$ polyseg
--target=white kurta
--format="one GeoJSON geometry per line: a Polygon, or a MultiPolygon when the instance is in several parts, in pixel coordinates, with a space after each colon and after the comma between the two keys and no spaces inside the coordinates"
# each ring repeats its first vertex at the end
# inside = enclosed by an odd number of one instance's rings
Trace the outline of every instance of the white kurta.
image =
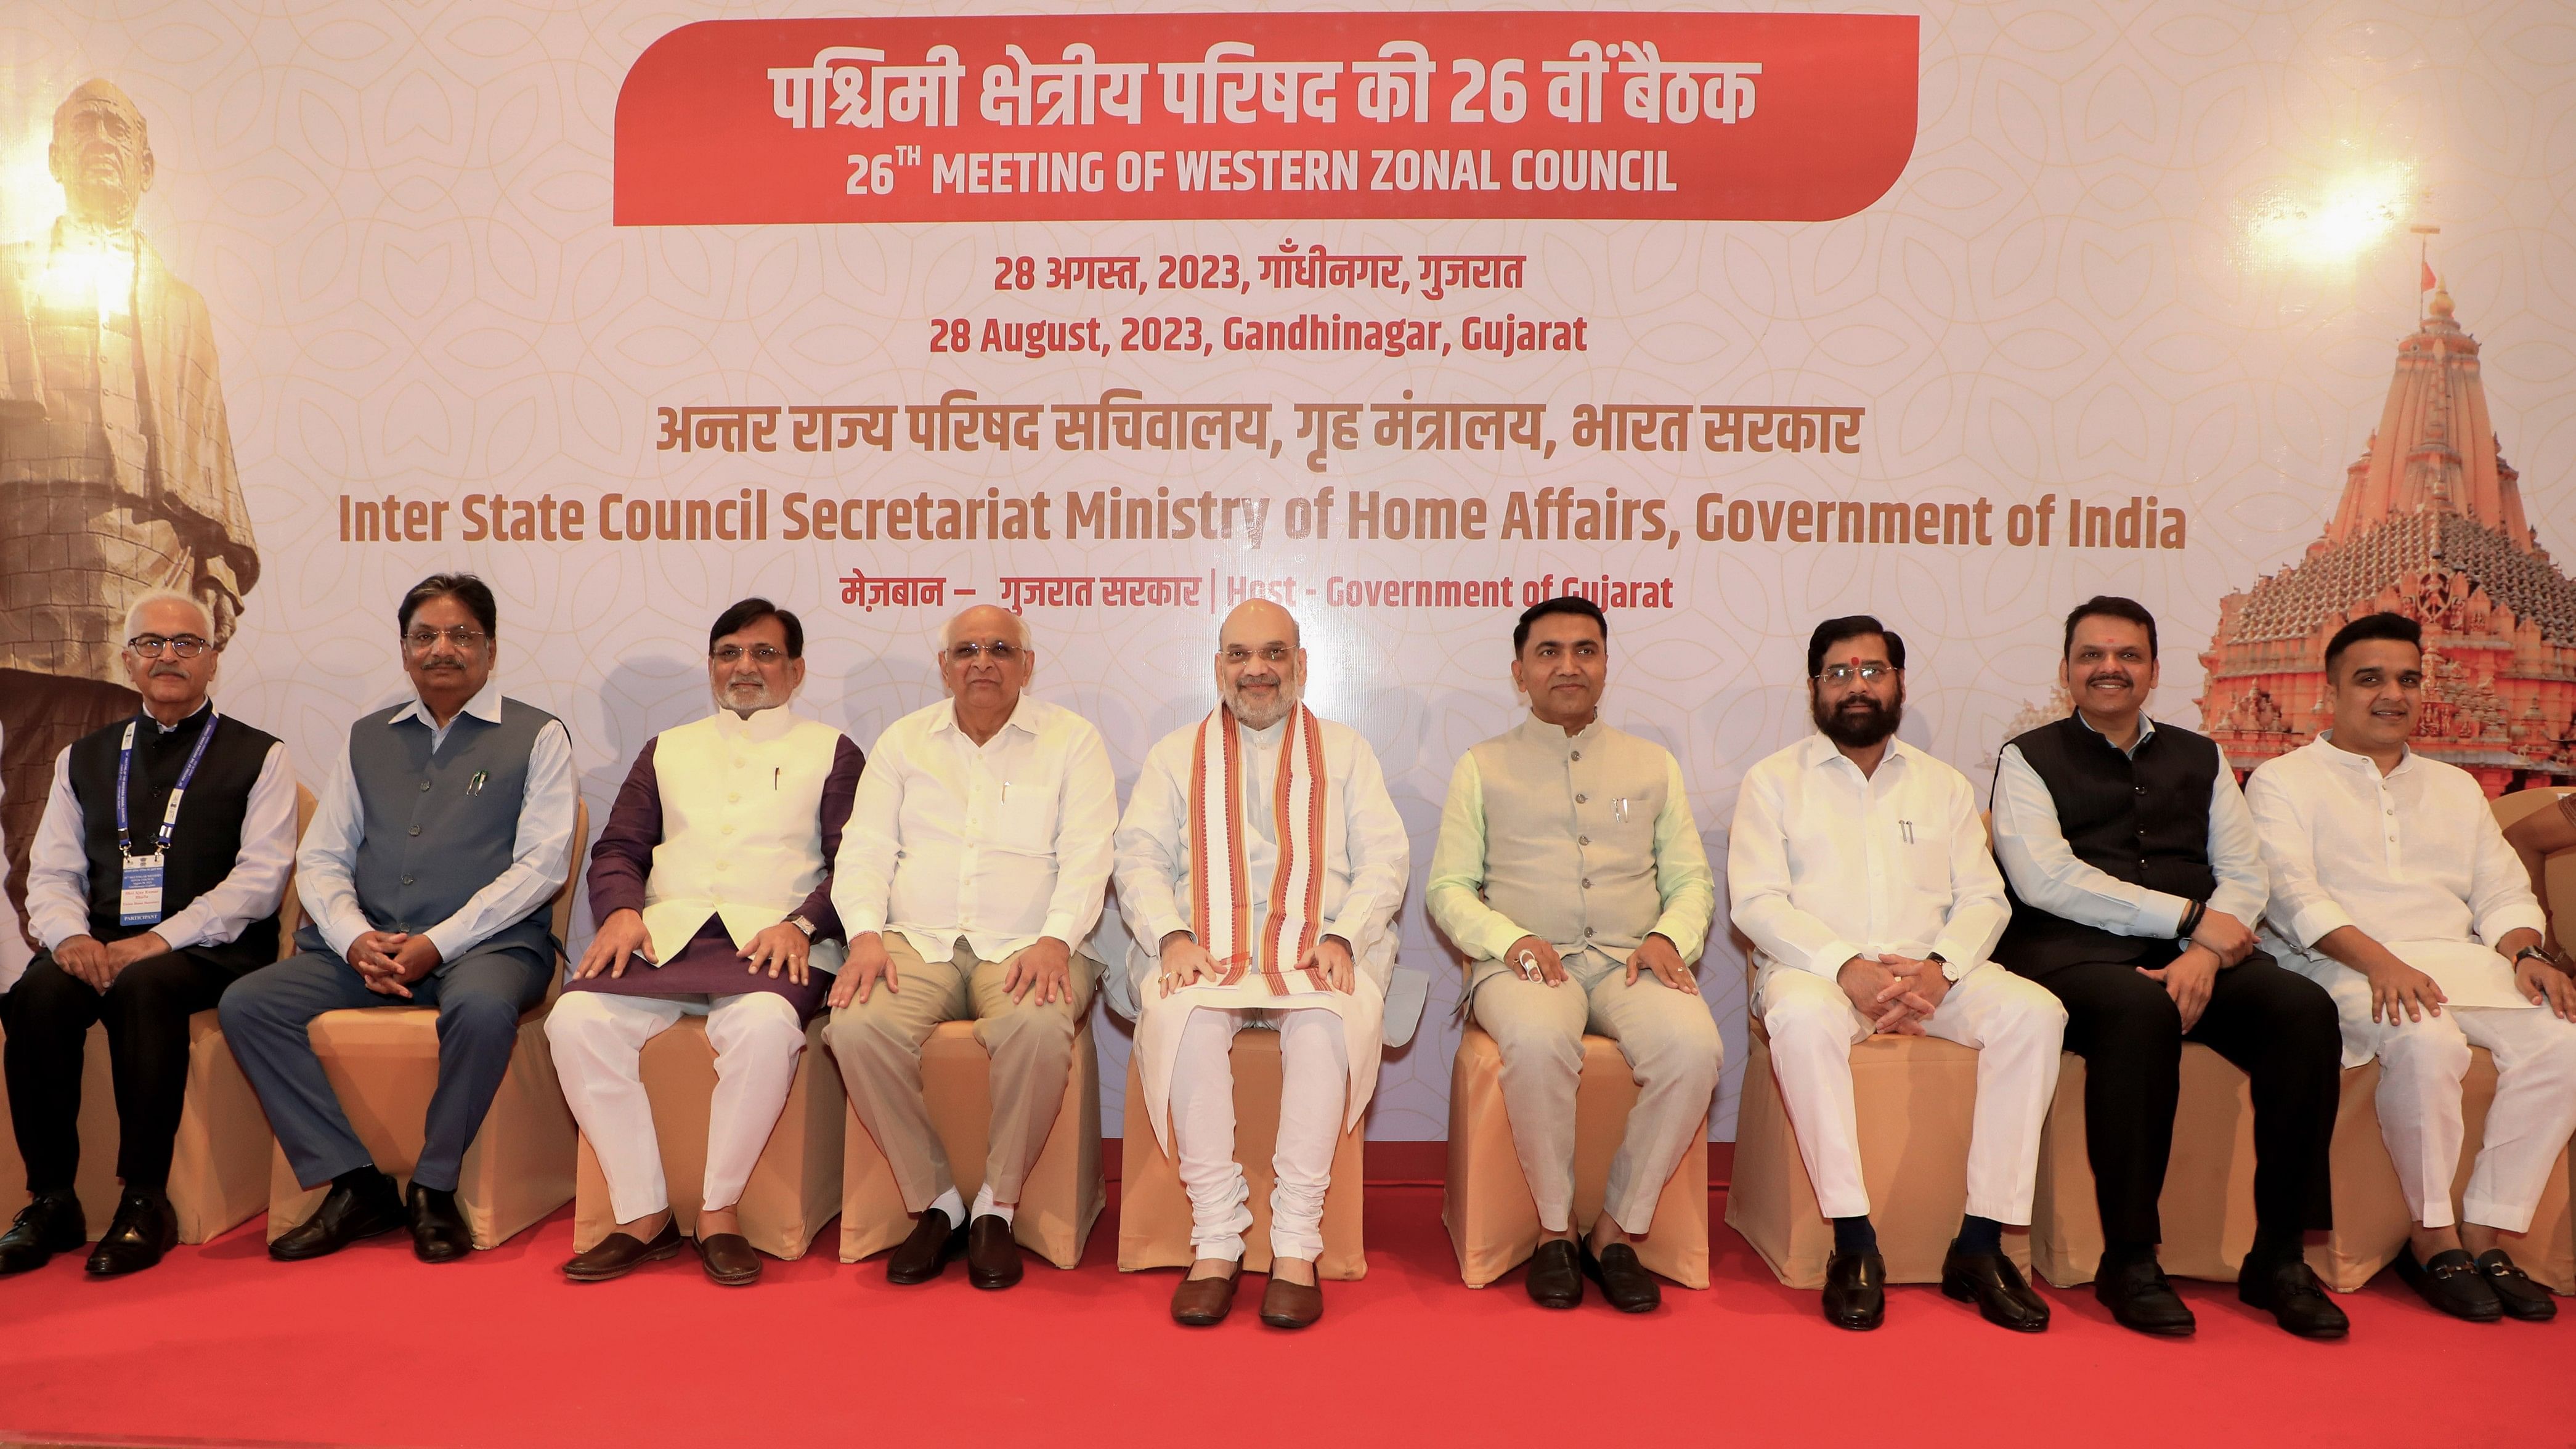
{"type": "MultiPolygon", "coordinates": [[[[1306,990],[1274,996],[1256,970],[1229,987],[1204,982],[1164,997],[1159,989],[1160,941],[1172,931],[1197,929],[1189,914],[1193,888],[1190,836],[1192,761],[1198,720],[1163,737],[1148,754],[1116,834],[1116,879],[1121,912],[1133,940],[1128,965],[1140,1010],[1135,1050],[1151,1123],[1166,1151],[1171,1150],[1170,1085],[1184,1024],[1193,1008],[1252,1010],[1326,1009],[1338,1013],[1344,1024],[1350,1072],[1344,1129],[1358,1121],[1374,1088],[1379,1065],[1384,994],[1395,964],[1397,939],[1393,924],[1409,871],[1409,838],[1387,792],[1381,767],[1366,740],[1349,727],[1319,719],[1326,794],[1321,932],[1351,945],[1357,971],[1351,993],[1306,990]]],[[[1279,863],[1272,799],[1285,720],[1262,731],[1244,730],[1245,866],[1254,941],[1267,921],[1269,887],[1279,863]]]]}

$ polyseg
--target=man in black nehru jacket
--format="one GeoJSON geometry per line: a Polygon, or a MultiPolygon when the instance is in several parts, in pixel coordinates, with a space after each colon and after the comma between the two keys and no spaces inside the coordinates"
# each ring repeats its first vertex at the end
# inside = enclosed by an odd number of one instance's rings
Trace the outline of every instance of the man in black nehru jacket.
{"type": "Polygon", "coordinates": [[[2339,1093],[2340,1037],[2333,1003],[2322,989],[2256,950],[2253,929],[2268,893],[2254,825],[2231,769],[2213,741],[2142,713],[2158,677],[2155,620],[2135,601],[2102,595],[2079,606],[2067,618],[2060,675],[2075,712],[2008,742],[2000,756],[1992,802],[1995,847],[2013,894],[2014,914],[1993,959],[2054,992],[2069,1011],[2064,1046],[2087,1060],[2085,1122],[2105,1245],[2094,1290],[2120,1324],[2148,1334],[2188,1335],[2196,1322],[2158,1267],[2158,1203],[2169,1158],[2183,1041],[2208,1044],[2249,1075],[2255,1116],[2257,1235],[2239,1276],[2238,1295],[2302,1338],[2341,1338],[2349,1324],[2302,1260],[2304,1233],[2331,1227],[2329,1152],[2339,1093]]]}
{"type": "Polygon", "coordinates": [[[106,1024],[119,1122],[120,1205],[85,1267],[92,1276],[114,1276],[155,1265],[177,1238],[166,1190],[189,1066],[189,1015],[213,1008],[227,985],[279,955],[278,910],[295,849],[296,784],[283,746],[270,735],[217,711],[208,696],[219,658],[215,625],[200,600],[159,592],[128,612],[122,658],[143,706],[139,715],[94,731],[62,749],[31,855],[27,900],[30,921],[45,948],[0,1003],[10,1103],[31,1201],[0,1240],[0,1275],[26,1271],[83,1245],[86,1225],[74,1188],[85,1041],[93,1022],[106,1024]]]}

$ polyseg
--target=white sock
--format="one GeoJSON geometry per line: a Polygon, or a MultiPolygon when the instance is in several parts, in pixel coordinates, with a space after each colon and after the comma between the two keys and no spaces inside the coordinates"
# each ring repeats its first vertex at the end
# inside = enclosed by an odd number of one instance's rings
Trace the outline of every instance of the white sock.
{"type": "Polygon", "coordinates": [[[963,1198],[953,1186],[946,1190],[930,1205],[928,1210],[938,1211],[944,1214],[952,1227],[964,1226],[968,1220],[965,1212],[963,1198]]]}
{"type": "Polygon", "coordinates": [[[988,1184],[980,1188],[974,1203],[970,1219],[990,1215],[999,1217],[1008,1225],[1014,1222],[1016,1207],[997,1203],[988,1184]]]}

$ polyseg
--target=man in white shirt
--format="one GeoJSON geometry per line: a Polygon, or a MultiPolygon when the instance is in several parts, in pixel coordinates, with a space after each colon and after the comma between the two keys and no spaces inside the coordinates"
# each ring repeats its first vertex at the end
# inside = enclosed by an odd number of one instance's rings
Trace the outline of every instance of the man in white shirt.
{"type": "Polygon", "coordinates": [[[551,715],[500,693],[490,676],[498,655],[496,601],[477,577],[434,574],[410,588],[397,608],[398,639],[413,698],[359,718],[336,757],[297,859],[297,888],[307,919],[296,936],[303,953],[235,981],[218,1006],[227,1039],[302,1185],[331,1187],[312,1216],[268,1246],[278,1261],[308,1260],[407,1225],[422,1262],[457,1262],[471,1250],[470,1232],[454,1197],[463,1159],[506,1072],[522,1012],[542,1000],[556,966],[548,903],[566,876],[578,804],[567,730],[551,715]],[[407,1196],[369,1157],[313,1050],[309,1023],[326,1010],[409,1005],[438,1009],[439,1072],[407,1196]]]}
{"type": "Polygon", "coordinates": [[[1865,614],[1828,620],[1813,630],[1807,652],[1811,716],[1819,732],[1755,764],[1741,784],[1728,852],[1732,921],[1756,946],[1755,1007],[1768,1033],[1775,1073],[1821,1210],[1835,1225],[1822,1308],[1828,1321],[1853,1330],[1875,1329],[1884,1319],[1884,1277],[1861,1170],[1849,1048],[1874,1033],[1930,1034],[1980,1050],[1965,1219],[1942,1268],[1943,1293],[1976,1304],[1987,1321],[2021,1332],[2045,1330],[2050,1311],[2001,1249],[2003,1227],[2030,1223],[2041,1125],[2055,1089],[2066,1012],[2049,993],[1986,959],[2010,915],[2003,881],[1992,859],[1970,784],[1957,770],[1895,738],[1904,702],[1904,641],[1865,614]]]}
{"type": "Polygon", "coordinates": [[[1078,950],[1102,911],[1117,815],[1115,778],[1099,731],[1077,714],[1024,693],[1036,661],[1024,620],[999,607],[977,606],[947,622],[937,658],[949,699],[895,721],[871,748],[835,869],[831,896],[849,938],[849,955],[833,987],[828,1038],[856,1111],[887,1158],[916,1227],[887,1260],[890,1283],[925,1283],[962,1251],[976,1287],[1000,1289],[1018,1282],[1023,1268],[1011,1226],[1023,1182],[1053,1127],[1100,966],[1078,950]],[[971,1019],[990,1058],[993,1113],[982,1183],[969,1214],[931,1121],[921,1085],[920,1047],[940,1022],[971,1019]]]}
{"type": "Polygon", "coordinates": [[[1992,808],[1996,853],[2013,893],[2014,911],[1993,959],[2055,993],[2068,1010],[2065,1048],[2086,1058],[2087,1147],[2105,1244],[2094,1281],[2095,1294],[2124,1328],[2160,1336],[2190,1335],[2197,1320],[2166,1280],[2156,1257],[2184,1041],[2207,1044],[2248,1075],[2253,1110],[2255,1238],[2239,1273],[2238,1296],[2298,1337],[2342,1338],[2349,1323],[2303,1260],[2305,1234],[2332,1226],[2329,1152],[2340,1088],[2334,1007],[2323,991],[2256,950],[2251,927],[2267,899],[2260,849],[2235,776],[2213,740],[2143,714],[2159,676],[2154,616],[2132,599],[2098,595],[2068,613],[2059,676],[2074,706],[2069,716],[2019,735],[2000,752],[1992,808]]]}
{"type": "Polygon", "coordinates": [[[1377,1078],[1384,995],[1398,948],[1392,921],[1405,887],[1410,846],[1371,746],[1348,726],[1320,719],[1301,702],[1307,662],[1297,621],[1276,603],[1247,601],[1223,621],[1213,667],[1220,704],[1205,718],[1169,733],[1150,750],[1117,835],[1118,897],[1131,934],[1140,1014],[1135,1045],[1148,1119],[1191,1196],[1195,1261],[1176,1291],[1171,1312],[1183,1325],[1212,1326],[1228,1314],[1251,1221],[1246,1176],[1236,1160],[1230,1045],[1235,1032],[1267,1020],[1280,1030],[1283,1073],[1271,1203],[1271,1272],[1260,1315],[1271,1326],[1300,1329],[1320,1318],[1321,1216],[1337,1141],[1362,1115],[1377,1078]]]}
{"type": "Polygon", "coordinates": [[[165,1192],[190,1068],[190,1015],[210,1009],[233,980],[277,959],[279,905],[294,852],[296,784],[282,743],[214,707],[208,698],[221,653],[213,620],[200,600],[169,591],[148,595],[127,612],[123,661],[143,705],[138,717],[92,732],[61,750],[31,856],[26,903],[44,951],[18,975],[0,963],[0,1007],[14,1132],[26,1167],[30,1203],[0,1241],[0,1275],[28,1270],[82,1243],[84,1225],[74,1186],[85,1047],[91,1025],[106,1026],[119,1120],[118,1173],[125,1183],[116,1213],[85,1265],[92,1277],[112,1276],[153,1266],[176,1241],[177,1224],[165,1192]]]}
{"type": "Polygon", "coordinates": [[[617,1229],[563,1266],[568,1280],[602,1282],[677,1253],[681,1241],[662,1168],[662,1150],[640,1068],[645,1045],[687,1015],[703,1016],[717,1080],[708,1107],[705,1162],[694,1235],[702,1268],[719,1285],[748,1287],[762,1275],[762,1262],[743,1233],[736,1206],[790,1094],[811,1020],[843,955],[828,880],[864,761],[847,736],[788,707],[805,676],[804,631],[798,616],[756,596],[730,605],[711,627],[707,666],[714,713],[658,734],[644,746],[591,853],[587,879],[597,932],[546,1024],[565,1097],[606,1178],[617,1229]]]}
{"type": "Polygon", "coordinates": [[[2264,925],[2285,963],[2326,987],[2339,1009],[2346,1067],[2380,1059],[2377,1105],[2384,1137],[2416,1226],[2397,1266],[2432,1306],[2470,1321],[2551,1319],[2556,1305],[2512,1260],[2501,1239],[2527,1231],[2551,1171],[2576,1125],[2576,985],[2542,951],[2543,912],[2475,777],[2407,748],[2424,705],[2422,626],[2401,614],[2375,613],[2349,622],[2330,640],[2323,659],[2334,726],[2309,743],[2256,769],[2246,790],[2272,883],[2264,925]],[[2472,1044],[2492,1052],[2499,1083],[2457,1220],[2450,1195],[2463,1144],[2461,1088],[2472,1044]]]}

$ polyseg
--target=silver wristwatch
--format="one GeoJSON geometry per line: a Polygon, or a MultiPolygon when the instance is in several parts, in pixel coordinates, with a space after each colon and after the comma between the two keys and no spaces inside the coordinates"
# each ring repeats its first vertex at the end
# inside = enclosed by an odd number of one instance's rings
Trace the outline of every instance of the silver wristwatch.
{"type": "Polygon", "coordinates": [[[810,941],[814,936],[817,928],[815,924],[800,913],[787,918],[787,923],[795,927],[810,941]]]}
{"type": "Polygon", "coordinates": [[[1928,954],[1926,959],[1939,965],[1945,980],[1952,984],[1959,982],[1966,973],[1966,968],[1959,964],[1953,963],[1936,951],[1928,954]]]}

